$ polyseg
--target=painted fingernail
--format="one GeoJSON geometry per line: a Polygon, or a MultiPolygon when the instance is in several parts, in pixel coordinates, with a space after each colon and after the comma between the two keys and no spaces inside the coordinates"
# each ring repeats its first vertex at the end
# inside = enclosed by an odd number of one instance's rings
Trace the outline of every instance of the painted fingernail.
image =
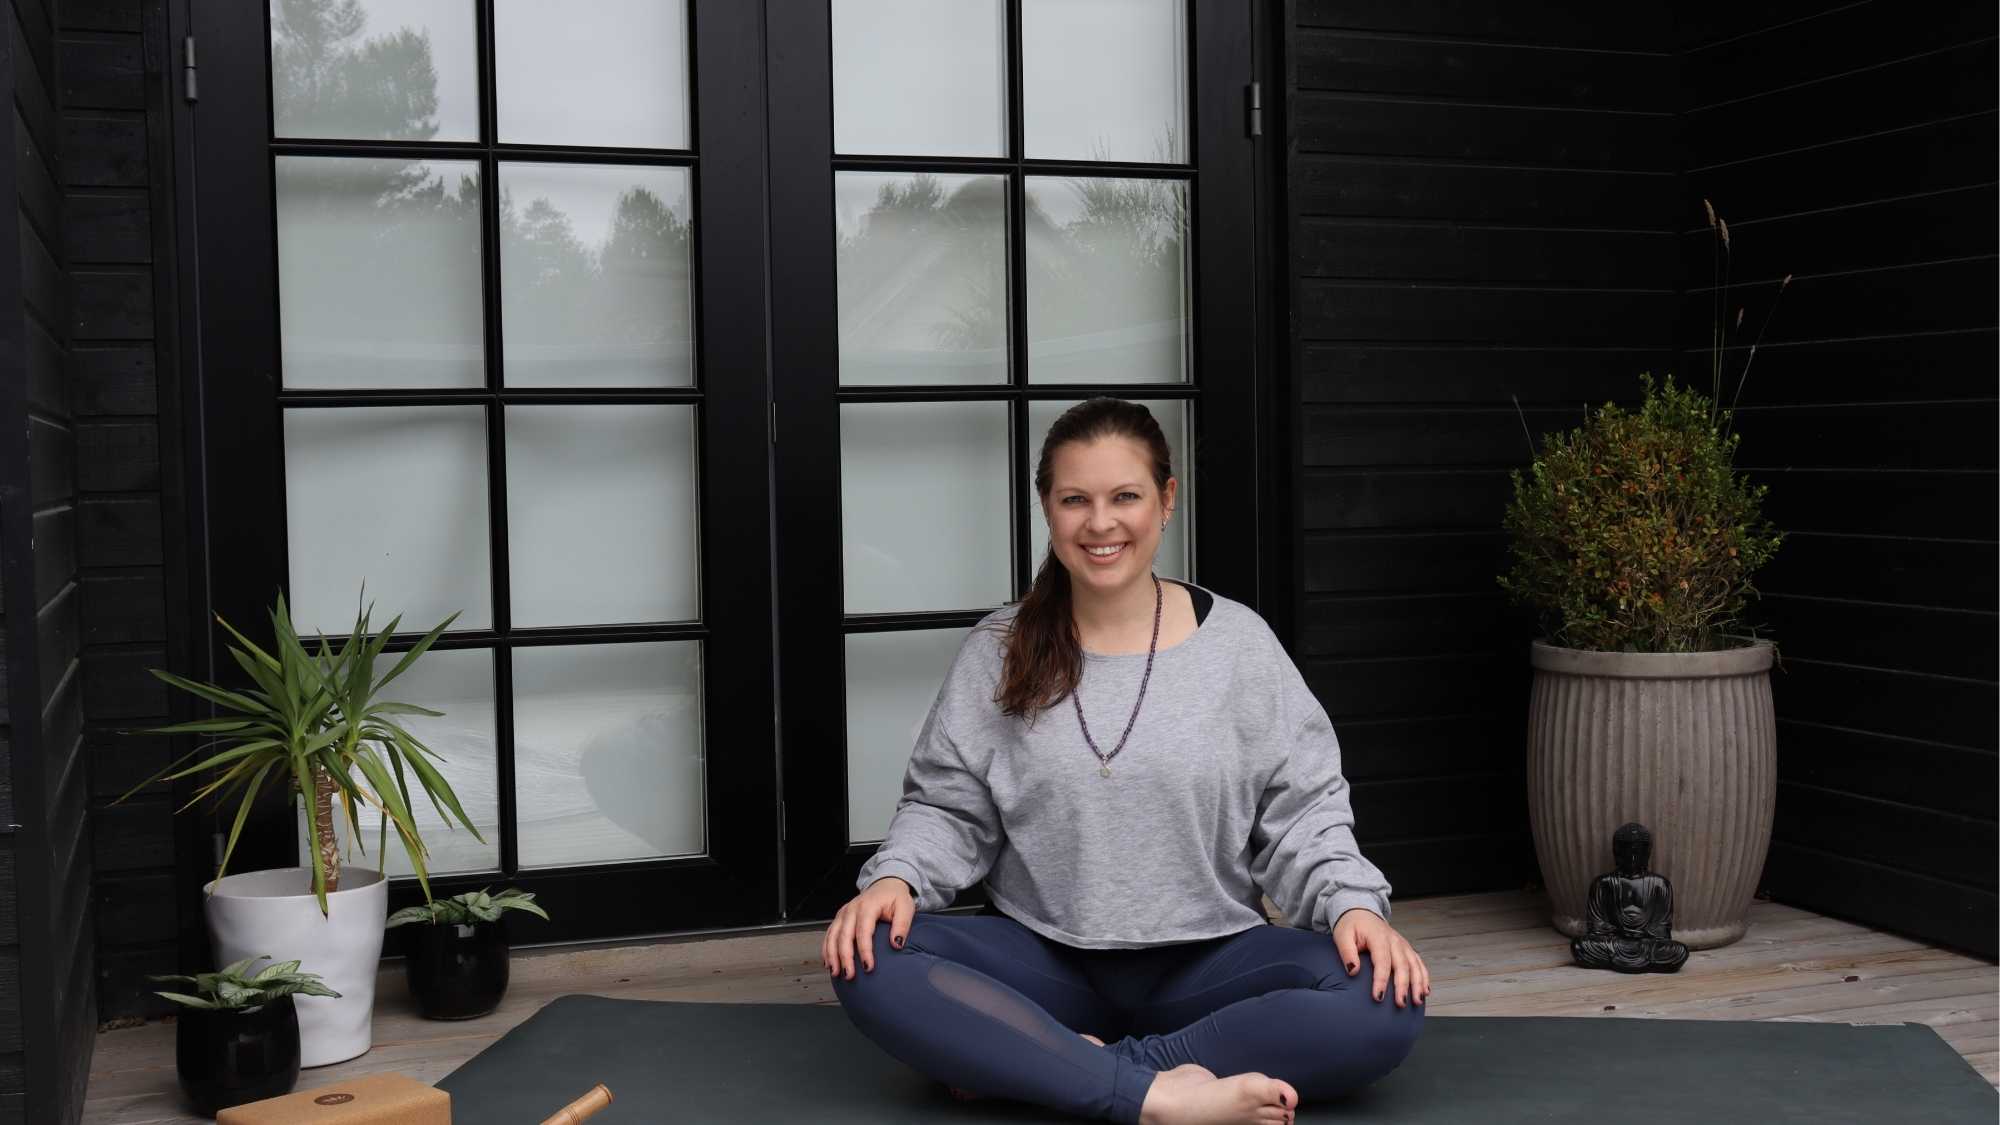
{"type": "Polygon", "coordinates": [[[1358,970],[1358,964],[1354,962],[1349,962],[1347,965],[1347,970],[1351,975],[1358,970]]]}
{"type": "Polygon", "coordinates": [[[1281,1106],[1289,1107],[1287,1096],[1281,1092],[1280,1097],[1281,1106]]]}
{"type": "Polygon", "coordinates": [[[897,948],[901,948],[903,944],[903,940],[900,936],[896,938],[892,939],[892,945],[897,948]]]}

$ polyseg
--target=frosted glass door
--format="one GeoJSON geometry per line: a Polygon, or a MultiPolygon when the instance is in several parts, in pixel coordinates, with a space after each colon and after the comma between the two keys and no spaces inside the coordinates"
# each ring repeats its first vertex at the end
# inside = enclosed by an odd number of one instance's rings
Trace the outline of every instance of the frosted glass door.
{"type": "MultiPolygon", "coordinates": [[[[704,674],[710,637],[702,572],[706,382],[697,347],[698,170],[689,14],[686,0],[606,0],[573,6],[522,0],[273,0],[270,6],[271,125],[286,586],[300,628],[345,636],[364,590],[378,628],[400,613],[402,634],[384,662],[450,613],[459,614],[444,641],[391,688],[391,698],[447,713],[409,722],[446,759],[441,768],[487,840],[419,815],[437,874],[503,875],[704,856],[710,847],[704,674]]],[[[767,538],[762,507],[725,514],[759,540],[767,538]]],[[[392,849],[390,874],[412,871],[392,849]]]]}
{"type": "Polygon", "coordinates": [[[1085,397],[1076,387],[1143,402],[1165,429],[1181,483],[1180,512],[1162,543],[1155,569],[1171,577],[1191,578],[1195,375],[1191,247],[1193,172],[1189,132],[1188,7],[1177,0],[830,0],[831,190],[838,357],[838,488],[844,676],[837,702],[845,712],[848,843],[863,846],[886,833],[919,729],[971,624],[1024,592],[1046,552],[1048,532],[1031,479],[1043,436],[1060,412],[1085,397]]]}

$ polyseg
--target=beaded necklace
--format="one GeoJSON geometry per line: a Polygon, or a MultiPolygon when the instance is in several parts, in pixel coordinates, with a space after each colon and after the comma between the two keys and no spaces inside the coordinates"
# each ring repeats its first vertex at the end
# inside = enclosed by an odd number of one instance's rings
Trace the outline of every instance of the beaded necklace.
{"type": "Polygon", "coordinates": [[[1157,575],[1152,575],[1156,594],[1155,615],[1145,670],[1135,704],[1125,729],[1114,749],[1108,755],[1101,751],[1090,734],[1081,705],[1078,691],[1073,689],[1070,693],[1086,743],[1100,762],[1099,776],[1105,778],[1111,777],[1109,761],[1121,751],[1133,728],[1145,695],[1157,649],[1163,606],[1163,589],[1157,575]]]}

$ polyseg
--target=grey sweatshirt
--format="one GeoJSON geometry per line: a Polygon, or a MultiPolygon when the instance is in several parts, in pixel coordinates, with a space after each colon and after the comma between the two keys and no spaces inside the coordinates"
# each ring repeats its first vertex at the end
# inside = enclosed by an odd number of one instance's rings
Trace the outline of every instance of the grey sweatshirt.
{"type": "MultiPolygon", "coordinates": [[[[1259,888],[1280,908],[1285,925],[1325,932],[1346,909],[1361,906],[1388,917],[1390,884],[1358,851],[1339,747],[1328,717],[1266,623],[1249,607],[1218,595],[1206,618],[1188,639],[1158,652],[1136,726],[1103,778],[1068,697],[1033,719],[1003,716],[993,698],[1002,670],[1004,633],[1015,606],[989,614],[962,644],[918,736],[886,840],[858,872],[857,889],[890,875],[911,885],[919,911],[943,910],[962,888],[981,882],[997,908],[1048,939],[1081,948],[1137,948],[1226,936],[1262,923],[1259,888]]],[[[1147,654],[1086,655],[1078,693],[1092,737],[1107,754],[1116,745],[1136,699],[1147,654]]]]}

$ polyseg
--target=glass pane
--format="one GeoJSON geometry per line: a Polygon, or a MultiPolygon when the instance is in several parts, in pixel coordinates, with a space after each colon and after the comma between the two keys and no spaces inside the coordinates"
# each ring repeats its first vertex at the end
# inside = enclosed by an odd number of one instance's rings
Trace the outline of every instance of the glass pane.
{"type": "MultiPolygon", "coordinates": [[[[1160,425],[1169,446],[1174,477],[1178,482],[1174,511],[1160,542],[1153,569],[1161,577],[1192,581],[1191,553],[1188,534],[1194,512],[1194,470],[1185,453],[1191,447],[1188,403],[1184,400],[1134,400],[1149,410],[1160,425]]],[[[1044,438],[1058,416],[1076,403],[1072,401],[1033,401],[1029,402],[1030,456],[1038,459],[1044,438]]],[[[1034,465],[1027,467],[1025,494],[1034,506],[1030,514],[1032,564],[1038,571],[1048,551],[1048,525],[1033,484],[1034,465]]]]}
{"type": "Polygon", "coordinates": [[[1181,180],[1028,177],[1025,185],[1027,218],[1026,277],[1030,381],[1042,383],[1186,382],[1189,310],[1187,271],[1187,184],[1181,180]]]}
{"type": "Polygon", "coordinates": [[[596,0],[588,4],[554,4],[544,0],[494,0],[498,131],[501,142],[555,145],[690,149],[686,0],[596,0]]]}
{"type": "Polygon", "coordinates": [[[516,799],[520,863],[524,869],[706,853],[701,646],[693,641],[517,648],[513,654],[516,799]]]}
{"type": "Polygon", "coordinates": [[[511,163],[501,167],[501,269],[504,382],[509,386],[616,387],[693,385],[693,301],[689,172],[679,167],[511,163]]]}
{"type": "Polygon", "coordinates": [[[274,130],[277,137],[426,141],[475,141],[479,140],[475,6],[471,0],[273,0],[270,6],[271,57],[274,130]]]}
{"type": "Polygon", "coordinates": [[[1002,0],[833,0],[831,25],[834,97],[834,146],[837,153],[951,156],[1005,156],[1007,151],[1005,29],[1005,6],[1002,0]]]}
{"type": "Polygon", "coordinates": [[[511,603],[515,625],[524,627],[694,620],[699,617],[697,498],[693,407],[674,405],[550,405],[506,408],[511,603]]]}
{"type": "Polygon", "coordinates": [[[970,629],[951,629],[847,635],[846,639],[846,727],[849,843],[882,841],[901,795],[901,782],[921,728],[947,671],[970,629]]]}
{"type": "Polygon", "coordinates": [[[840,407],[842,464],[841,484],[845,609],[848,614],[978,608],[1003,604],[1011,588],[1009,501],[1008,409],[1004,402],[845,404],[840,407]]]}
{"type": "Polygon", "coordinates": [[[289,603],[297,628],[343,635],[351,631],[360,594],[376,606],[371,622],[379,627],[400,614],[404,631],[425,632],[453,612],[463,611],[452,627],[459,630],[491,627],[491,604],[486,425],[482,406],[421,406],[289,409],[284,413],[286,516],[289,559],[289,603]]]}
{"type": "Polygon", "coordinates": [[[971,384],[1007,382],[1008,266],[1006,179],[1002,176],[835,172],[841,383],[846,384],[971,384]]]}
{"type": "MultiPolygon", "coordinates": [[[[493,664],[490,650],[445,650],[431,649],[383,691],[383,701],[405,702],[443,712],[444,716],[402,715],[396,721],[444,759],[433,762],[486,842],[476,839],[454,818],[447,824],[411,778],[412,816],[428,853],[427,868],[430,875],[498,870],[500,850],[493,664]]],[[[381,847],[381,815],[372,805],[357,806],[360,850],[348,851],[349,833],[344,815],[336,809],[336,834],[342,841],[343,855],[355,855],[360,866],[386,870],[392,877],[414,874],[403,846],[390,826],[386,848],[381,847]]],[[[310,838],[301,809],[300,863],[310,865],[310,838]]],[[[402,654],[386,653],[377,661],[377,676],[394,667],[402,654]]]]}
{"type": "Polygon", "coordinates": [[[1026,157],[1044,159],[1186,163],[1187,67],[1185,45],[1186,14],[1183,0],[1022,0],[1023,110],[1026,157]]]}
{"type": "Polygon", "coordinates": [[[416,161],[395,159],[278,156],[275,167],[280,322],[284,386],[291,388],[479,387],[484,385],[480,196],[477,165],[469,161],[416,161]]]}

